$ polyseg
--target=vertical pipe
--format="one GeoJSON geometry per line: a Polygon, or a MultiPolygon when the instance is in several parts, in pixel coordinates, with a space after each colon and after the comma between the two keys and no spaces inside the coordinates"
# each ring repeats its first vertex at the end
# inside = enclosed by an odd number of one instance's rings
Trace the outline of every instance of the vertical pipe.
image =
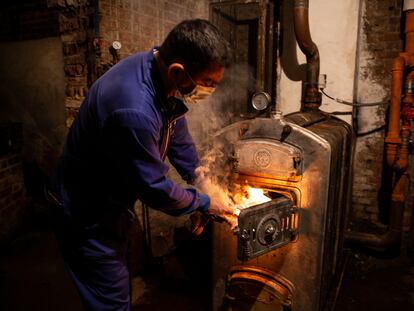
{"type": "MultiPolygon", "coordinates": [[[[358,27],[356,47],[357,47],[356,58],[355,62],[354,77],[353,98],[355,102],[360,102],[359,93],[359,88],[360,70],[361,66],[360,65],[360,54],[361,46],[362,24],[363,19],[362,16],[363,5],[364,1],[360,1],[358,9],[358,27]]],[[[355,133],[359,133],[359,123],[358,125],[359,110],[358,106],[353,106],[352,113],[352,125],[355,133]]]]}
{"type": "Polygon", "coordinates": [[[99,38],[100,36],[100,19],[99,4],[99,0],[93,0],[94,15],[93,16],[93,22],[95,33],[95,38],[99,38]]]}
{"type": "Polygon", "coordinates": [[[266,57],[265,64],[267,64],[265,67],[265,77],[264,90],[270,94],[273,99],[274,95],[272,88],[272,85],[274,80],[273,65],[273,57],[275,53],[274,44],[275,46],[274,39],[274,30],[275,32],[274,23],[274,8],[273,10],[274,4],[270,1],[266,6],[267,15],[266,22],[267,29],[266,36],[266,52],[265,50],[266,57]]]}
{"type": "Polygon", "coordinates": [[[265,71],[266,47],[266,22],[267,12],[266,8],[267,4],[267,0],[259,0],[259,14],[258,37],[258,47],[257,54],[258,58],[257,63],[256,86],[256,91],[264,91],[265,71]]]}
{"type": "MultiPolygon", "coordinates": [[[[391,99],[389,117],[388,132],[385,140],[386,146],[386,160],[388,168],[393,170],[394,181],[392,187],[390,214],[390,223],[388,231],[381,236],[358,232],[349,232],[347,240],[351,242],[358,243],[377,248],[388,249],[399,245],[401,238],[406,187],[408,182],[408,141],[411,135],[410,127],[411,125],[411,120],[403,115],[402,128],[400,124],[401,118],[401,97],[403,89],[404,77],[409,85],[414,80],[414,73],[412,69],[406,74],[405,70],[412,67],[412,60],[414,52],[414,1],[408,1],[413,5],[406,13],[405,33],[406,37],[405,47],[405,51],[395,58],[392,67],[391,99]]],[[[413,96],[412,91],[407,87],[404,99],[404,108],[411,108],[413,101],[413,96]]],[[[405,12],[408,2],[404,2],[404,6],[405,12]]]]}
{"type": "Polygon", "coordinates": [[[414,53],[414,11],[409,11],[406,13],[405,30],[405,52],[408,53],[414,53]]]}
{"type": "Polygon", "coordinates": [[[273,74],[271,82],[272,84],[272,90],[273,110],[275,111],[279,110],[277,106],[280,101],[280,92],[278,92],[278,88],[280,85],[281,72],[280,63],[280,52],[281,48],[280,44],[281,40],[280,41],[281,23],[281,5],[275,4],[273,6],[274,13],[273,14],[274,18],[273,19],[274,26],[273,27],[273,42],[272,65],[272,72],[273,74]]]}
{"type": "Polygon", "coordinates": [[[391,169],[396,161],[397,153],[397,148],[401,141],[399,136],[400,122],[401,101],[402,87],[403,76],[405,65],[405,58],[399,55],[394,61],[392,68],[391,96],[390,108],[389,113],[389,118],[388,131],[387,136],[385,140],[386,144],[386,158],[387,164],[391,169]]]}
{"type": "Polygon", "coordinates": [[[294,3],[293,13],[294,17],[294,28],[297,41],[300,48],[306,56],[307,62],[307,67],[304,100],[304,110],[313,109],[318,109],[322,101],[321,94],[318,89],[319,69],[320,62],[318,49],[316,45],[312,40],[309,27],[309,4],[308,0],[295,0],[294,3]]]}

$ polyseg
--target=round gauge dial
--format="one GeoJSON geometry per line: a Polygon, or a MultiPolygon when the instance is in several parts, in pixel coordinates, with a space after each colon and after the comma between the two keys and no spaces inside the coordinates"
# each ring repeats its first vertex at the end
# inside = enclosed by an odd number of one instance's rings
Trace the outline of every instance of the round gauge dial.
{"type": "Polygon", "coordinates": [[[112,46],[115,50],[117,50],[121,49],[122,46],[120,42],[118,41],[113,41],[112,46]]]}
{"type": "Polygon", "coordinates": [[[269,94],[265,92],[258,92],[253,95],[252,98],[251,102],[253,107],[257,110],[261,111],[266,109],[269,105],[271,101],[271,98],[269,94]]]}

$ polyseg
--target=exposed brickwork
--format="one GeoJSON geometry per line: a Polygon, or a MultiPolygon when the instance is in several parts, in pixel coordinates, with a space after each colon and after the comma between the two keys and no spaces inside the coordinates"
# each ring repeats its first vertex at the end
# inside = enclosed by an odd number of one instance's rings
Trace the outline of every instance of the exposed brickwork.
{"type": "Polygon", "coordinates": [[[353,212],[352,217],[359,219],[369,219],[370,221],[377,222],[379,221],[378,216],[379,212],[378,207],[378,193],[381,187],[381,175],[383,163],[383,141],[384,137],[383,133],[377,133],[357,140],[354,167],[354,177],[352,202],[353,212]]]}
{"type": "Polygon", "coordinates": [[[367,49],[370,53],[372,57],[371,61],[365,66],[361,68],[360,74],[364,77],[369,77],[386,88],[390,89],[390,71],[393,59],[402,51],[403,43],[400,32],[402,0],[365,0],[365,7],[362,25],[367,49]]]}
{"type": "Polygon", "coordinates": [[[104,63],[112,62],[113,59],[108,49],[114,40],[120,41],[122,46],[120,53],[121,58],[139,51],[147,51],[152,47],[160,44],[168,33],[176,24],[185,19],[198,18],[208,18],[208,1],[174,0],[154,0],[150,2],[143,0],[101,0],[99,3],[99,15],[101,16],[100,29],[100,35],[102,39],[102,55],[101,62],[104,63]]]}
{"type": "Polygon", "coordinates": [[[98,1],[99,15],[95,14],[96,7],[89,0],[67,1],[49,0],[49,7],[59,10],[59,28],[63,46],[64,62],[64,69],[67,81],[65,105],[67,112],[67,127],[71,125],[78,109],[90,85],[116,62],[109,49],[113,41],[120,41],[122,45],[119,57],[123,58],[136,52],[148,50],[153,46],[159,44],[173,26],[183,19],[200,17],[207,18],[208,1],[173,0],[175,1],[157,0],[151,2],[140,0],[104,0],[98,1]]]}
{"type": "Polygon", "coordinates": [[[54,9],[48,9],[46,0],[29,0],[25,1],[15,1],[8,3],[2,4],[2,9],[0,13],[0,40],[3,41],[30,40],[43,38],[47,37],[58,36],[59,32],[58,22],[58,11],[54,9]]]}
{"type": "Polygon", "coordinates": [[[23,220],[26,210],[24,205],[25,191],[21,158],[18,152],[14,152],[4,155],[0,155],[0,241],[4,240],[13,233],[23,220]]]}
{"type": "Polygon", "coordinates": [[[93,21],[94,15],[94,9],[90,1],[86,0],[81,0],[77,1],[51,1],[50,6],[56,6],[59,10],[59,27],[62,44],[62,48],[64,59],[64,70],[66,78],[66,93],[65,104],[67,115],[67,125],[69,128],[73,121],[77,111],[84,98],[87,91],[88,87],[92,82],[91,74],[94,68],[94,49],[93,45],[94,35],[93,21]]]}
{"type": "MultiPolygon", "coordinates": [[[[155,0],[150,2],[142,0],[106,0],[98,1],[100,9],[99,16],[95,13],[94,0],[31,0],[24,2],[29,4],[19,11],[15,11],[16,5],[12,4],[4,7],[8,10],[0,12],[1,23],[0,37],[4,40],[18,40],[35,39],[50,36],[60,36],[62,43],[63,62],[62,66],[65,74],[66,82],[66,96],[63,104],[66,108],[67,126],[70,126],[86,94],[88,88],[97,77],[112,65],[113,60],[108,48],[114,40],[118,40],[122,43],[121,58],[136,52],[148,50],[153,46],[161,43],[168,32],[181,20],[193,18],[208,18],[208,1],[172,0],[155,0]]],[[[0,239],[12,233],[25,214],[26,210],[24,202],[25,195],[22,165],[19,155],[15,154],[0,158],[0,239]]]]}
{"type": "Polygon", "coordinates": [[[1,19],[0,24],[0,39],[4,41],[7,40],[20,40],[37,39],[47,37],[60,36],[62,41],[62,50],[64,57],[64,62],[63,67],[66,77],[66,93],[65,106],[67,109],[67,126],[70,126],[73,120],[73,111],[78,109],[84,97],[88,87],[94,79],[91,75],[94,71],[94,37],[93,18],[94,9],[91,0],[30,0],[6,5],[4,10],[0,14],[1,19]]]}
{"type": "MultiPolygon", "coordinates": [[[[385,101],[390,98],[391,68],[393,60],[403,49],[403,35],[401,29],[402,0],[364,0],[363,5],[359,54],[361,65],[359,69],[360,80],[366,87],[361,89],[358,97],[362,102],[385,101]],[[369,89],[382,91],[377,94],[373,90],[372,94],[367,94],[369,89]]],[[[384,140],[385,130],[383,129],[372,134],[358,137],[356,147],[354,163],[354,177],[351,220],[359,219],[368,220],[377,224],[388,222],[386,218],[382,217],[384,213],[381,209],[379,200],[383,170],[384,140]]],[[[386,121],[386,110],[381,107],[361,108],[358,116],[359,130],[363,132],[368,129],[381,127],[386,121]]],[[[411,204],[407,204],[405,220],[407,227],[411,204]]]]}

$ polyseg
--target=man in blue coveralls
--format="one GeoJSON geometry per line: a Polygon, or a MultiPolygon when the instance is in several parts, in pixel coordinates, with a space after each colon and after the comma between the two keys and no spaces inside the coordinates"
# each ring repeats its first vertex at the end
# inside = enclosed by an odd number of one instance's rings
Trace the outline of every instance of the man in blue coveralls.
{"type": "Polygon", "coordinates": [[[63,211],[57,221],[58,237],[67,268],[81,295],[86,310],[130,310],[129,272],[126,263],[126,256],[132,207],[137,199],[153,208],[174,216],[178,216],[195,212],[214,213],[210,206],[210,198],[205,194],[198,193],[193,187],[186,188],[174,183],[166,177],[168,167],[164,162],[166,155],[184,180],[191,184],[195,177],[195,170],[200,163],[184,115],[188,110],[185,104],[193,103],[210,95],[222,78],[225,68],[229,63],[229,46],[216,27],[207,21],[198,19],[181,22],[173,29],[159,48],[154,48],[146,53],[139,53],[124,59],[109,70],[92,85],[69,132],[64,150],[59,162],[57,178],[58,194],[62,200],[63,211]]]}

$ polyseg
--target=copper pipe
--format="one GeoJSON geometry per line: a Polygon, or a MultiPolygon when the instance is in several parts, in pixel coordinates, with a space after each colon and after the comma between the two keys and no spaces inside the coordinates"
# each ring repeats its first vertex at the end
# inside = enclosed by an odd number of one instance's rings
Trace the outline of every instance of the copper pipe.
{"type": "Polygon", "coordinates": [[[406,111],[408,111],[411,109],[413,102],[413,94],[410,86],[408,86],[413,84],[414,71],[411,71],[407,78],[407,84],[406,93],[403,100],[403,105],[402,112],[403,110],[402,119],[402,123],[400,135],[401,139],[401,143],[398,154],[398,158],[393,166],[394,170],[399,171],[405,171],[408,169],[409,161],[409,143],[411,135],[411,122],[410,118],[406,115],[406,111]]]}
{"type": "Polygon", "coordinates": [[[387,165],[391,168],[394,164],[396,160],[397,156],[397,147],[401,142],[399,135],[400,122],[401,100],[403,77],[404,70],[406,63],[406,58],[400,54],[394,61],[392,67],[391,99],[388,132],[387,136],[385,140],[386,144],[386,155],[387,165]]]}
{"type": "Polygon", "coordinates": [[[409,145],[409,141],[411,134],[411,132],[408,127],[408,129],[404,129],[401,131],[402,141],[401,146],[398,153],[399,155],[398,159],[393,166],[394,170],[399,171],[405,171],[408,169],[409,145]]]}
{"type": "Polygon", "coordinates": [[[409,11],[406,13],[405,32],[405,40],[406,38],[405,47],[405,52],[410,53],[414,53],[414,11],[409,11]]]}
{"type": "Polygon", "coordinates": [[[297,42],[301,50],[305,55],[307,60],[307,65],[304,100],[304,109],[318,109],[322,101],[321,94],[318,89],[319,69],[320,65],[319,52],[317,46],[312,40],[309,25],[309,5],[308,0],[295,0],[293,10],[294,28],[297,42]]]}
{"type": "Polygon", "coordinates": [[[347,235],[347,242],[362,244],[369,247],[384,249],[388,249],[399,244],[401,240],[405,195],[408,179],[409,140],[411,135],[410,127],[411,123],[410,117],[405,114],[401,115],[401,99],[403,83],[405,78],[407,85],[403,101],[404,107],[403,111],[410,111],[413,101],[413,93],[411,88],[414,78],[414,72],[413,68],[414,62],[414,11],[407,11],[406,16],[405,33],[406,37],[405,52],[400,53],[394,60],[392,67],[391,100],[389,114],[389,119],[388,132],[385,139],[386,147],[386,159],[387,167],[393,171],[394,181],[392,190],[390,212],[390,223],[388,231],[384,234],[380,236],[359,232],[349,232],[347,235]],[[411,70],[405,75],[405,70],[409,68],[411,70]],[[400,125],[401,117],[403,117],[402,127],[400,125]]]}
{"type": "MultiPolygon", "coordinates": [[[[402,133],[404,142],[399,151],[398,148],[402,143],[400,135],[401,103],[401,98],[403,81],[404,69],[413,65],[414,43],[414,11],[408,11],[406,14],[405,33],[406,37],[405,48],[405,52],[400,54],[394,61],[392,67],[391,101],[390,106],[389,124],[387,136],[385,140],[386,144],[386,155],[387,165],[392,168],[402,171],[408,166],[408,139],[411,134],[406,131],[402,133]]],[[[414,80],[414,74],[412,70],[407,76],[407,80],[414,80]]]]}

